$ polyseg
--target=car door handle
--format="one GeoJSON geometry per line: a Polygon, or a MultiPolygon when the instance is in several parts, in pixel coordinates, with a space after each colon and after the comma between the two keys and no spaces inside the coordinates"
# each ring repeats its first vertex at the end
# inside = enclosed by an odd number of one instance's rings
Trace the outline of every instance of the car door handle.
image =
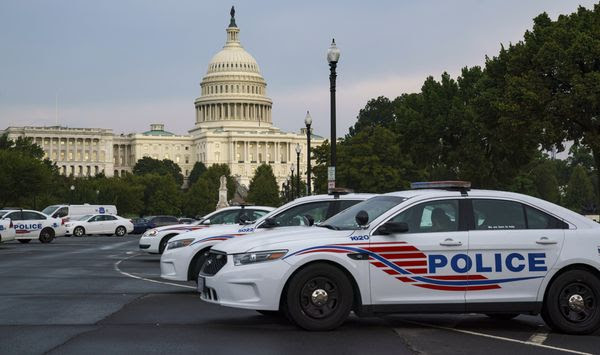
{"type": "Polygon", "coordinates": [[[460,241],[455,241],[455,240],[451,238],[448,238],[443,241],[439,243],[442,246],[462,246],[462,242],[460,241]]]}
{"type": "Polygon", "coordinates": [[[555,240],[550,239],[546,237],[542,237],[536,241],[537,244],[544,245],[549,245],[555,244],[559,243],[555,240]]]}

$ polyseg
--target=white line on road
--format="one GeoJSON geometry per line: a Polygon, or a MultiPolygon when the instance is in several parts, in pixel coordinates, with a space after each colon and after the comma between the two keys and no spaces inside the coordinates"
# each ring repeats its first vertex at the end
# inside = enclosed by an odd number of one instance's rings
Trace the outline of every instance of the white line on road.
{"type": "MultiPolygon", "coordinates": [[[[575,354],[586,355],[593,355],[592,353],[582,352],[575,350],[564,348],[556,347],[534,342],[530,340],[525,341],[482,333],[471,331],[447,327],[431,324],[412,321],[402,320],[404,322],[422,326],[456,332],[483,337],[516,343],[548,349],[558,351],[575,354]]],[[[394,331],[399,335],[401,335],[402,329],[394,328],[394,331]]]]}
{"type": "Polygon", "coordinates": [[[142,277],[135,275],[122,271],[119,267],[120,263],[131,258],[141,255],[139,254],[135,254],[122,259],[118,261],[114,264],[114,268],[115,270],[123,275],[133,278],[137,279],[151,282],[156,283],[168,285],[180,287],[192,289],[196,289],[195,287],[186,285],[182,285],[174,283],[168,282],[159,281],[142,277]]]}
{"type": "Polygon", "coordinates": [[[528,340],[528,342],[539,344],[543,344],[546,339],[547,339],[548,335],[547,333],[534,333],[528,340]]]}

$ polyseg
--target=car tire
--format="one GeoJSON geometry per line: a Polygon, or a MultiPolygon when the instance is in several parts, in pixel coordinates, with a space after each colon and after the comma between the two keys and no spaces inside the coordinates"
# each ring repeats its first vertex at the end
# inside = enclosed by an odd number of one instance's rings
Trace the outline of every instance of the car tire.
{"type": "Polygon", "coordinates": [[[31,240],[29,239],[18,239],[19,242],[25,244],[29,243],[31,240]]]}
{"type": "Polygon", "coordinates": [[[78,237],[83,237],[85,234],[85,229],[83,227],[79,226],[80,227],[76,227],[73,231],[73,236],[78,237]]]}
{"type": "Polygon", "coordinates": [[[519,313],[493,313],[489,314],[486,314],[486,316],[492,319],[497,320],[509,320],[513,319],[518,316],[519,316],[519,313]]]}
{"type": "Polygon", "coordinates": [[[39,237],[39,241],[42,243],[49,243],[53,241],[54,237],[54,232],[52,229],[48,228],[44,228],[40,233],[39,237]]]}
{"type": "Polygon", "coordinates": [[[166,248],[167,245],[169,240],[178,234],[174,234],[172,235],[168,235],[162,238],[159,244],[159,254],[162,254],[166,248]]]}
{"type": "Polygon", "coordinates": [[[188,280],[197,282],[197,279],[201,269],[208,255],[209,248],[204,249],[197,253],[192,260],[189,267],[188,272],[188,280]]]}
{"type": "Polygon", "coordinates": [[[126,228],[122,226],[118,226],[115,231],[115,235],[119,237],[124,237],[126,234],[126,228]]]}
{"type": "Polygon", "coordinates": [[[317,263],[308,266],[298,272],[289,280],[284,307],[284,314],[300,327],[307,330],[320,331],[331,330],[340,326],[347,318],[353,306],[353,288],[351,282],[343,271],[336,267],[329,264],[317,263]]]}
{"type": "Polygon", "coordinates": [[[595,275],[590,272],[579,269],[573,269],[565,272],[559,275],[552,283],[547,286],[547,293],[544,302],[542,313],[542,317],[551,328],[556,331],[569,334],[591,334],[600,328],[600,279],[595,275]]]}

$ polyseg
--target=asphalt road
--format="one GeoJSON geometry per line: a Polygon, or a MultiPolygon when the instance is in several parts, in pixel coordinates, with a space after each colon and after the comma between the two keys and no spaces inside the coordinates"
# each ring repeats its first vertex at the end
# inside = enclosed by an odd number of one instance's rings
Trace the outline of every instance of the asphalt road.
{"type": "Polygon", "coordinates": [[[191,283],[165,282],[159,278],[159,257],[140,253],[137,249],[138,236],[128,236],[123,238],[109,237],[59,238],[49,245],[34,241],[24,246],[14,241],[0,245],[0,354],[121,354],[154,353],[263,354],[410,354],[414,353],[437,354],[484,353],[488,354],[583,353],[600,353],[600,333],[589,336],[573,336],[551,333],[540,317],[520,316],[510,321],[494,321],[482,315],[396,315],[379,318],[352,318],[338,330],[330,332],[306,332],[277,317],[266,317],[252,311],[225,308],[200,301],[191,283]]]}

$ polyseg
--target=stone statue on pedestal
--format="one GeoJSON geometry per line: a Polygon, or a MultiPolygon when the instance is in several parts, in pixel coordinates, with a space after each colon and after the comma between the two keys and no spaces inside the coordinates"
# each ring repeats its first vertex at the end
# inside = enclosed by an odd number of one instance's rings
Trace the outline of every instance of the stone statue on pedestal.
{"type": "Polygon", "coordinates": [[[226,176],[221,176],[220,179],[219,195],[219,199],[216,208],[217,210],[226,207],[230,206],[229,205],[227,201],[227,180],[226,176]]]}

